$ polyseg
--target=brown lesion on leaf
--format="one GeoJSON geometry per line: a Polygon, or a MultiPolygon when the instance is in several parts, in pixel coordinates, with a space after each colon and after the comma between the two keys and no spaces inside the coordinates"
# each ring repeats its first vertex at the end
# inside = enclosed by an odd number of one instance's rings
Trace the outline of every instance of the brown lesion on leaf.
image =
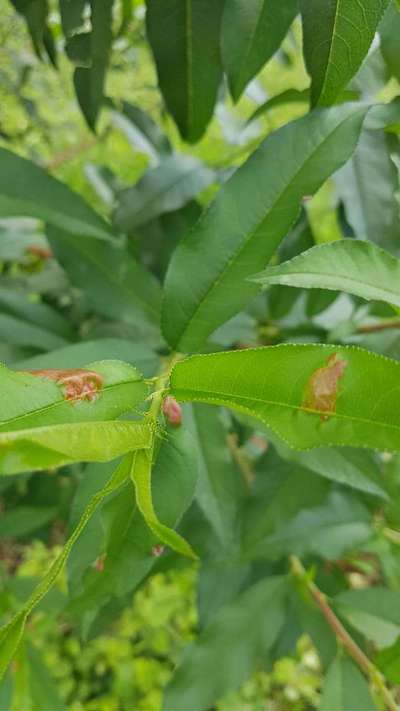
{"type": "Polygon", "coordinates": [[[74,402],[83,400],[90,401],[95,400],[103,384],[103,380],[102,376],[94,371],[79,369],[44,369],[42,370],[29,370],[23,371],[32,375],[53,380],[63,388],[64,396],[66,400],[74,402]]]}
{"type": "Polygon", "coordinates": [[[306,386],[305,393],[302,403],[302,408],[327,414],[321,414],[321,420],[325,421],[329,419],[329,414],[336,412],[336,403],[339,383],[348,364],[346,360],[342,358],[335,352],[327,360],[325,365],[315,370],[309,379],[306,386]]]}

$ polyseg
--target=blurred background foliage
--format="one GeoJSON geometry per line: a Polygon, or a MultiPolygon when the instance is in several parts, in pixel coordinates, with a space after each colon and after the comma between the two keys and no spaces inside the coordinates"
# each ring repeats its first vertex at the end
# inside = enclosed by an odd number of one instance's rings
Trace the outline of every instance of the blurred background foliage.
{"type": "MultiPolygon", "coordinates": [[[[0,144],[39,163],[86,198],[100,212],[108,216],[118,191],[133,184],[159,163],[159,157],[129,115],[125,100],[146,112],[146,130],[157,128],[157,140],[180,154],[196,158],[207,173],[190,199],[180,198],[179,208],[160,209],[129,233],[128,249],[159,277],[163,276],[171,250],[224,180],[269,132],[308,111],[304,91],[309,84],[302,58],[300,24],[296,21],[279,51],[247,88],[239,103],[233,106],[225,87],[221,87],[215,115],[205,135],[194,147],[185,144],[163,106],[145,34],[143,2],[133,1],[134,11],[128,30],[114,42],[106,94],[112,101],[103,111],[95,136],[86,126],[73,91],[71,64],[60,51],[57,68],[35,56],[22,18],[3,0],[0,33],[0,144]],[[288,91],[287,101],[271,99],[288,91]]],[[[64,577],[30,620],[27,638],[11,672],[0,688],[0,710],[22,711],[157,711],[161,706],[161,693],[185,645],[197,635],[198,569],[170,553],[156,557],[147,553],[144,586],[135,594],[135,580],[130,581],[123,596],[91,611],[85,608],[80,622],[79,594],[73,606],[67,599],[67,578],[83,585],[86,565],[93,579],[103,573],[101,542],[106,516],[102,511],[82,539],[64,577]],[[88,540],[99,537],[98,551],[88,540]]],[[[95,310],[87,296],[55,260],[38,223],[30,219],[0,220],[0,360],[22,367],[65,365],[51,352],[63,348],[66,366],[74,366],[74,346],[86,346],[86,362],[98,357],[118,357],[135,363],[149,377],[155,372],[163,346],[146,323],[132,323],[95,310]],[[50,331],[44,326],[39,307],[44,304],[61,317],[50,331]],[[103,352],[92,345],[101,338],[103,352]]],[[[0,517],[1,613],[17,609],[57,551],[88,493],[82,467],[69,467],[57,472],[9,477],[0,482],[0,517]]],[[[267,344],[287,339],[301,341],[339,338],[400,357],[398,331],[370,335],[365,325],[392,314],[387,307],[361,304],[359,300],[322,291],[300,296],[291,289],[273,289],[214,335],[216,347],[267,344]]],[[[279,659],[256,674],[238,692],[216,705],[217,711],[305,711],[319,707],[321,679],[319,658],[308,637],[301,636],[294,649],[289,640],[279,659]]],[[[302,216],[283,248],[285,258],[313,244],[340,238],[355,231],[334,180],[329,180],[312,200],[305,198],[302,216]]],[[[397,541],[380,538],[343,570],[338,565],[331,587],[338,590],[345,575],[352,575],[354,584],[362,586],[382,572],[398,586],[399,574],[394,551],[397,541]],[[380,564],[372,557],[378,552],[380,564]]],[[[352,86],[353,95],[389,101],[400,90],[396,78],[390,75],[378,45],[374,46],[352,86]]],[[[222,427],[233,436],[254,468],[255,479],[262,470],[265,432],[254,433],[253,424],[224,414],[222,427]]],[[[56,3],[51,3],[50,23],[57,43],[63,43],[56,3]]],[[[326,493],[326,480],[315,476],[314,500],[303,505],[316,506],[326,493]]],[[[395,458],[387,478],[398,498],[399,461],[395,458]]],[[[105,477],[105,467],[92,467],[89,488],[105,477]]],[[[391,510],[393,526],[399,523],[395,505],[391,510]]],[[[231,582],[238,591],[244,574],[231,582]]],[[[398,140],[391,153],[394,162],[398,156],[398,140]]],[[[201,537],[201,524],[194,535],[201,537]]]]}

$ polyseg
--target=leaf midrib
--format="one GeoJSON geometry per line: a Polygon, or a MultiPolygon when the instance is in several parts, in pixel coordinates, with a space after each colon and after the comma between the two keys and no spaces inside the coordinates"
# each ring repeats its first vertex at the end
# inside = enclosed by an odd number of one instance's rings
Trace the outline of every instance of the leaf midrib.
{"type": "MultiPolygon", "coordinates": [[[[63,398],[50,404],[15,417],[0,421],[0,436],[8,432],[4,427],[24,419],[30,418],[37,414],[40,415],[58,408],[65,405],[66,402],[71,402],[63,398]]],[[[145,382],[138,379],[136,380],[126,380],[113,384],[104,386],[99,392],[103,394],[106,392],[110,392],[115,389],[134,383],[138,383],[145,382]]],[[[83,424],[87,423],[84,421],[79,423],[58,423],[61,424],[83,424]]]]}
{"type": "MultiPolygon", "coordinates": [[[[177,346],[182,339],[188,332],[194,320],[203,307],[210,294],[218,287],[233,264],[239,257],[241,253],[256,234],[265,220],[267,219],[268,215],[274,211],[281,200],[290,188],[295,180],[299,177],[303,170],[307,168],[309,162],[314,159],[321,147],[327,140],[332,138],[336,132],[340,130],[345,123],[355,115],[351,114],[338,124],[329,135],[324,137],[324,139],[310,154],[293,176],[291,180],[280,193],[270,207],[267,214],[262,218],[239,246],[228,260],[216,279],[210,284],[199,302],[193,311],[192,315],[180,332],[178,337],[174,340],[177,346]]],[[[295,220],[295,216],[291,223],[295,220]]]]}

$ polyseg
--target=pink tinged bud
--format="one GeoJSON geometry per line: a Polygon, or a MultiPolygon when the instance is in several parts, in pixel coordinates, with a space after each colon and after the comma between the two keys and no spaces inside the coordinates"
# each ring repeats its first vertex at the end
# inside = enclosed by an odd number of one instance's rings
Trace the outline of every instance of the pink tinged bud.
{"type": "Polygon", "coordinates": [[[182,409],[178,402],[171,396],[167,396],[163,402],[163,412],[169,424],[176,427],[180,426],[182,423],[182,409]]]}

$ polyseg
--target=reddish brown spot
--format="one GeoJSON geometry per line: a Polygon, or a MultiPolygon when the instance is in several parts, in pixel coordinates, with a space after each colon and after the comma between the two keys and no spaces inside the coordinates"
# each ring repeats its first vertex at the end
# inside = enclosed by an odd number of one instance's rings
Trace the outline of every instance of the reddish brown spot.
{"type": "Polygon", "coordinates": [[[53,254],[51,250],[43,247],[32,245],[27,248],[27,253],[31,254],[45,261],[53,257],[53,254]]]}
{"type": "MultiPolygon", "coordinates": [[[[339,382],[348,364],[347,362],[336,353],[327,358],[326,365],[317,369],[308,380],[306,388],[305,396],[302,403],[303,408],[319,411],[323,413],[334,413],[336,409],[336,402],[339,382]]],[[[329,415],[321,415],[321,420],[327,420],[329,415]]]]}
{"type": "Polygon", "coordinates": [[[106,554],[101,554],[96,560],[94,564],[94,568],[99,572],[103,572],[104,571],[106,556],[106,554]]]}
{"type": "Polygon", "coordinates": [[[65,399],[71,401],[77,401],[84,400],[93,401],[96,397],[103,384],[102,376],[96,372],[82,369],[46,369],[42,370],[29,370],[23,371],[35,376],[47,378],[53,380],[59,385],[63,387],[65,399]]]}
{"type": "Polygon", "coordinates": [[[151,550],[151,555],[155,557],[159,557],[160,556],[164,553],[166,547],[161,544],[156,544],[158,545],[154,545],[151,550]]]}
{"type": "Polygon", "coordinates": [[[177,427],[181,425],[182,421],[182,409],[178,402],[171,396],[167,396],[163,402],[163,412],[168,422],[173,426],[177,427]]]}

